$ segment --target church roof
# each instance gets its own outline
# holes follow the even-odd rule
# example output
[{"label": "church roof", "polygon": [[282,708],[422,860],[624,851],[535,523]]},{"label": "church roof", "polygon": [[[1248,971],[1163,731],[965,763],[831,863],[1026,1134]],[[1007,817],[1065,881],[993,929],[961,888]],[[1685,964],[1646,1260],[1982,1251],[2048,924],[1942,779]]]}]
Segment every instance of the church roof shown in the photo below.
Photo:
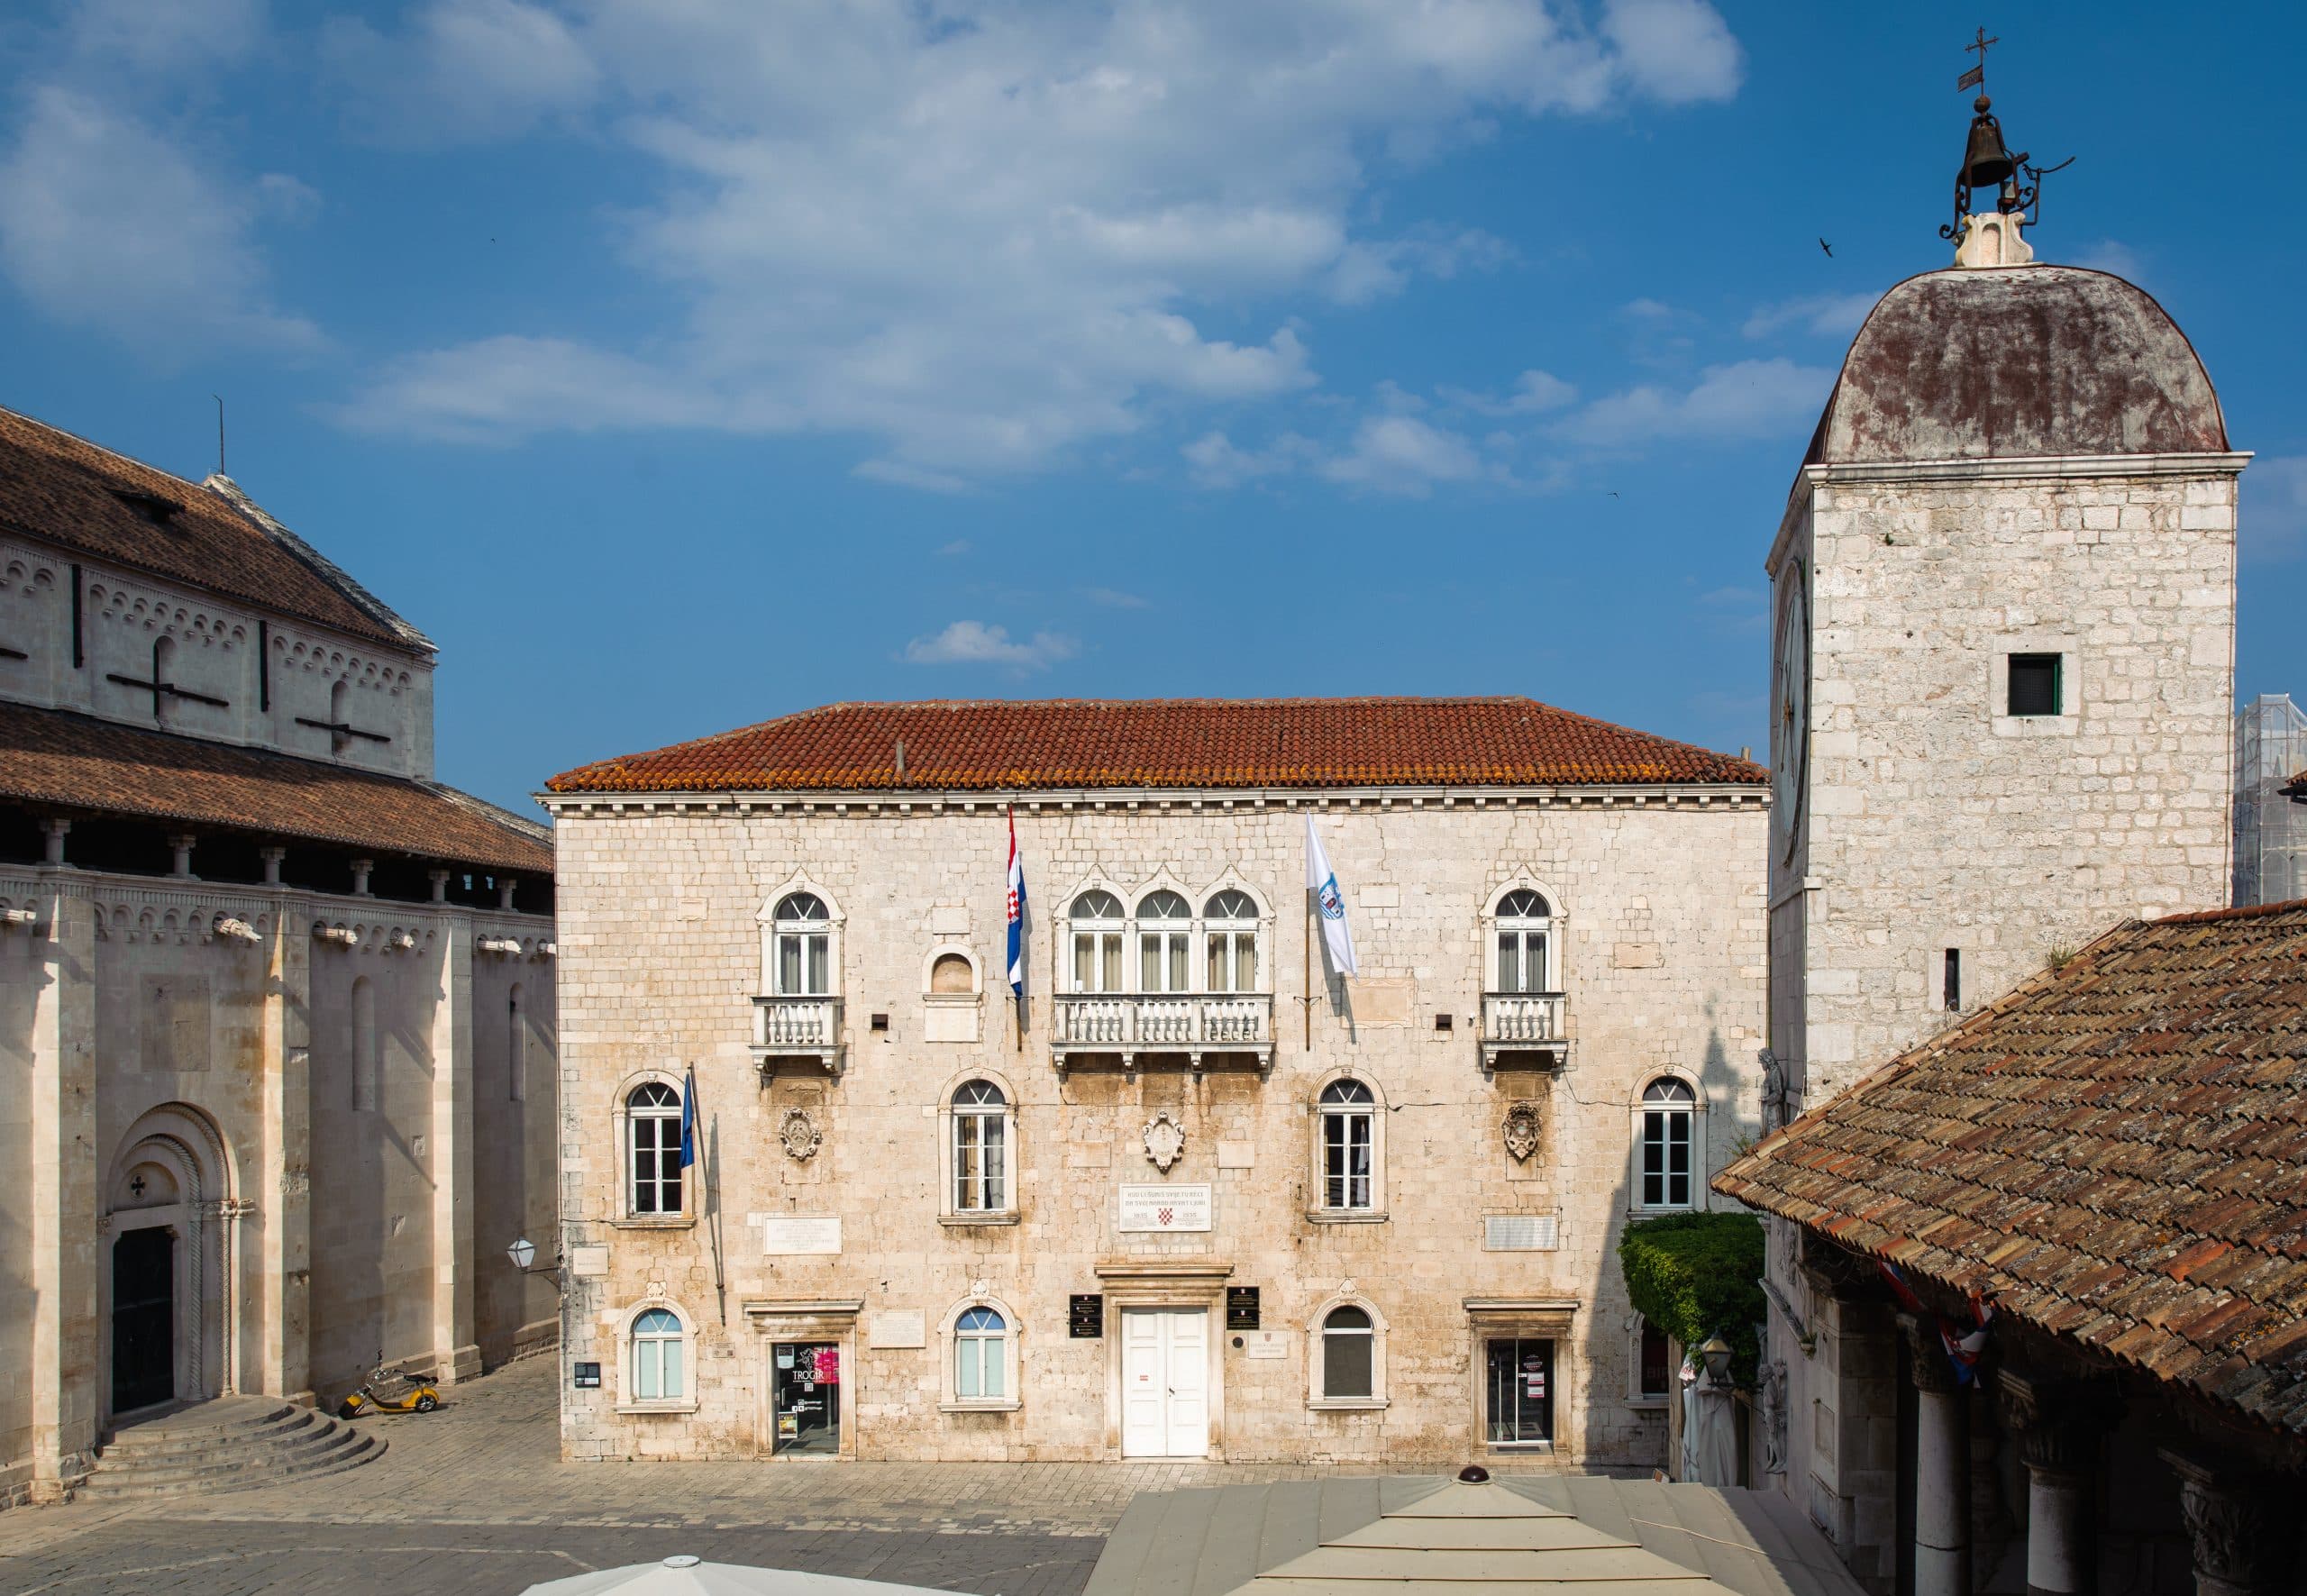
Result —
[{"label": "church roof", "polygon": [[1515,697],[1458,698],[1366,698],[1336,699],[946,701],[834,704],[667,748],[600,761],[551,779],[553,792],[1321,788],[1385,786],[1527,786],[1722,783],[1760,786],[1768,777],[1759,765]]},{"label": "church roof", "polygon": [[1714,1178],[1714,1190],[1956,1290],[1994,1289],[2001,1309],[2082,1348],[2144,1370],[2288,1432],[2307,1430],[2307,915],[2302,902],[2130,922],[1764,1141]]},{"label": "church roof", "polygon": [[1354,1478],[1331,1473],[1318,1479],[1138,1493],[1115,1528],[1085,1588],[1084,1596],[1315,1596],[1364,1590],[1397,1596],[1482,1596],[1507,1591],[1592,1596],[1858,1596],[1861,1589],[1802,1510],[1781,1492],[1582,1475],[1496,1478],[1479,1483],[1414,1477]]},{"label": "church roof", "polygon": [[1908,278],[1883,296],[1856,334],[1812,440],[1806,464],[2225,451],[2228,440],[2217,396],[2193,347],[2162,307],[2144,291],[2112,275],[2074,267],[2036,265],[2002,269],[1939,270]]},{"label": "church roof", "polygon": [[374,850],[380,854],[453,862],[543,880],[553,874],[552,851],[548,830],[451,788],[276,752],[128,726],[67,712],[0,702],[0,796],[62,811],[123,815]]},{"label": "church roof", "polygon": [[0,408],[0,528],[87,556],[360,637],[383,640],[406,649],[430,651],[430,642],[333,564],[255,507],[227,478],[197,485],[12,411]]}]

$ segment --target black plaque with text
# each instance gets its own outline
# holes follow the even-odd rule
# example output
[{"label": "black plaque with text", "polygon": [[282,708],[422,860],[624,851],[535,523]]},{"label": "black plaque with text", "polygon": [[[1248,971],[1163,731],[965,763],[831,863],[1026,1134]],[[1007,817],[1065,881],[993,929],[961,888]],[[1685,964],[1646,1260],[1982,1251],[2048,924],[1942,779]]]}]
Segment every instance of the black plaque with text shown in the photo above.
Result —
[{"label": "black plaque with text", "polygon": [[1255,1287],[1227,1287],[1226,1294],[1226,1327],[1227,1330],[1253,1330],[1260,1328],[1260,1289]]},{"label": "black plaque with text", "polygon": [[1069,1298],[1069,1334],[1071,1338],[1101,1338],[1103,1334],[1104,1300],[1102,1294],[1072,1294]]}]

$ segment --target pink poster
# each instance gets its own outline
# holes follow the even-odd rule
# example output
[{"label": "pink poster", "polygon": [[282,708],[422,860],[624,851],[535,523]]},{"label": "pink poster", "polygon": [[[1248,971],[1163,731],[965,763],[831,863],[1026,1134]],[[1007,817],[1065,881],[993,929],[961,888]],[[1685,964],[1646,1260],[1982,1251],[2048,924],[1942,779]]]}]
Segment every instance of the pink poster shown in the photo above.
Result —
[{"label": "pink poster", "polygon": [[837,1383],[840,1379],[838,1347],[827,1345],[816,1348],[816,1381],[825,1383]]}]

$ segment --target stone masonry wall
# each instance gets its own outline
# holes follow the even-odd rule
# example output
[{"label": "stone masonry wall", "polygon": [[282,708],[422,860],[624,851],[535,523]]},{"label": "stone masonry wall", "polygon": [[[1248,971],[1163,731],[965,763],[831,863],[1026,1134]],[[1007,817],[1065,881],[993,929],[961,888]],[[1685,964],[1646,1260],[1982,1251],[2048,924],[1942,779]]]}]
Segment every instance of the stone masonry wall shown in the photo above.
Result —
[{"label": "stone masonry wall", "polygon": [[[1629,1208],[1635,1100],[1650,1080],[1678,1072],[1701,1094],[1700,1181],[1755,1123],[1753,1081],[1763,1023],[1762,803],[1750,792],[1697,807],[1514,802],[1324,809],[1318,819],[1347,899],[1362,974],[1318,999],[1305,1045],[1303,813],[1213,797],[1196,805],[1021,806],[1016,821],[1032,900],[1030,1030],[1018,1046],[1002,980],[1006,828],[1000,808],[753,809],[561,816],[558,826],[564,1246],[606,1261],[571,1272],[563,1359],[601,1363],[602,1388],[564,1391],[563,1453],[573,1459],[764,1455],[766,1341],[748,1327],[746,1300],[860,1300],[855,1446],[862,1456],[1084,1460],[1117,1450],[1116,1341],[1068,1337],[1067,1295],[1100,1290],[1095,1265],[1121,1259],[1218,1262],[1263,1292],[1262,1327],[1284,1333],[1279,1359],[1224,1348],[1212,1452],[1234,1459],[1460,1460],[1480,1450],[1471,1298],[1574,1301],[1573,1331],[1556,1346],[1556,1453],[1583,1461],[1650,1463],[1663,1456],[1663,1410],[1634,1400],[1636,1331],[1613,1252]],[[1133,904],[1150,884],[1172,884],[1197,906],[1224,881],[1258,897],[1278,1041],[1271,1079],[1229,1062],[1196,1079],[1177,1063],[1149,1062],[1131,1080],[1110,1062],[1052,1068],[1049,1001],[1064,904],[1093,880]],[[837,1081],[789,1062],[763,1086],[748,1051],[752,996],[762,989],[761,911],[803,877],[838,913],[847,1066]],[[1566,1074],[1479,1068],[1485,905],[1517,881],[1539,887],[1558,911],[1572,1052]],[[677,1080],[692,1062],[716,1177],[725,1317],[711,1226],[622,1227],[616,1105],[643,1072]],[[969,1079],[994,1080],[1015,1105],[1020,1222],[1004,1227],[940,1224],[942,1102]],[[1316,1221],[1311,1101],[1343,1068],[1372,1085],[1383,1107],[1382,1223]],[[1337,1413],[1309,1406],[1308,1326],[1318,1306],[1345,1291],[1369,1306],[1386,1332],[1384,1409]],[[1015,1412],[942,1412],[952,1311],[979,1296],[1002,1306],[1020,1336],[1022,1402]],[[674,1307],[688,1329],[695,1412],[619,1411],[622,1326],[649,1302]],[[1142,1127],[1164,1108],[1185,1125],[1186,1149],[1167,1181],[1213,1185],[1216,1225],[1208,1235],[1117,1233],[1116,1186],[1165,1180],[1146,1159]],[[989,989],[978,1042],[926,1041],[924,990],[931,950],[950,944],[974,954]],[[762,1217],[837,1215],[843,1251],[833,1256],[764,1256]],[[1484,1252],[1484,1214],[1557,1214],[1558,1249]],[[1503,1151],[1500,1121],[1518,1099],[1539,1105],[1546,1137],[1527,1164]],[[905,1309],[924,1314],[926,1347],[870,1348],[866,1323]],[[795,1160],[775,1140],[780,1117],[798,1106],[824,1135],[813,1157]]]}]

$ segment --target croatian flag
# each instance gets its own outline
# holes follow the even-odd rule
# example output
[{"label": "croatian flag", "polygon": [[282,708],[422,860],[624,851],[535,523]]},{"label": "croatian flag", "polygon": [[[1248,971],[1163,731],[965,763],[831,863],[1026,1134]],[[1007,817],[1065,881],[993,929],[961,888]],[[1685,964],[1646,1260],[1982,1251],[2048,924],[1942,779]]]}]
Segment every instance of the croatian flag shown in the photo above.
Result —
[{"label": "croatian flag", "polygon": [[693,1165],[697,1158],[697,1086],[693,1064],[688,1067],[683,1095],[679,1159],[679,1165],[683,1171]]},{"label": "croatian flag", "polygon": [[1341,893],[1309,813],[1307,817],[1307,884],[1317,903],[1331,964],[1340,974],[1354,975],[1358,968]]},{"label": "croatian flag", "polygon": [[1026,892],[1015,830],[1014,807],[1009,814],[1009,844],[1007,879],[1007,945],[1008,979],[1014,996],[1022,999],[1025,987],[1024,939]]}]

